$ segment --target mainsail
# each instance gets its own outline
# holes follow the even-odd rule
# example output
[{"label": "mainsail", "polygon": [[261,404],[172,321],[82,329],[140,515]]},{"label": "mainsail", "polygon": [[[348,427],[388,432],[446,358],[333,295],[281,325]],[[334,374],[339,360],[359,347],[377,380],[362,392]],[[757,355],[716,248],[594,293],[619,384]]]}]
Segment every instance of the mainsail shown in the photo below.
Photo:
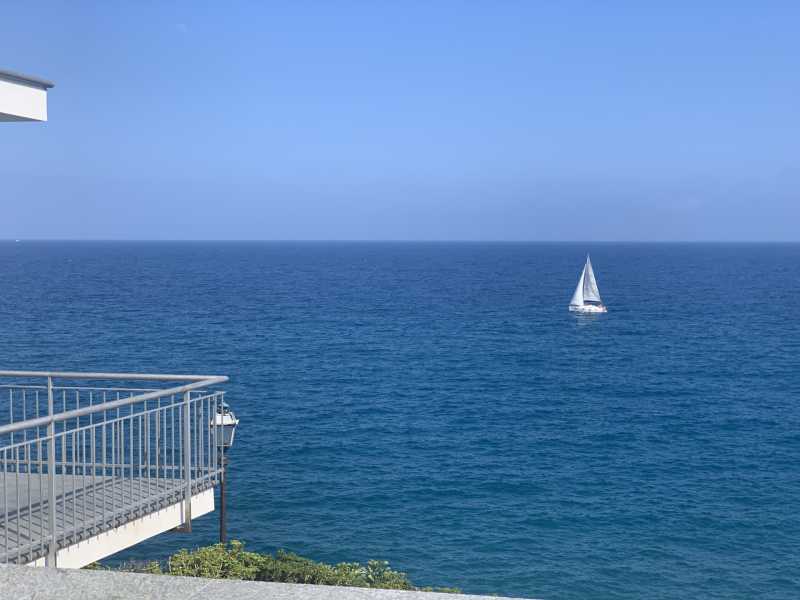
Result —
[{"label": "mainsail", "polygon": [[597,284],[589,256],[587,254],[587,259],[582,276],[583,286],[582,292],[583,302],[591,302],[602,303]]},{"label": "mainsail", "polygon": [[579,307],[588,304],[602,304],[601,298],[589,256],[587,254],[587,259],[579,279],[577,286],[569,305]]},{"label": "mainsail", "polygon": [[584,300],[584,293],[585,277],[586,269],[585,266],[581,273],[578,284],[569,305],[576,306],[583,306]]}]

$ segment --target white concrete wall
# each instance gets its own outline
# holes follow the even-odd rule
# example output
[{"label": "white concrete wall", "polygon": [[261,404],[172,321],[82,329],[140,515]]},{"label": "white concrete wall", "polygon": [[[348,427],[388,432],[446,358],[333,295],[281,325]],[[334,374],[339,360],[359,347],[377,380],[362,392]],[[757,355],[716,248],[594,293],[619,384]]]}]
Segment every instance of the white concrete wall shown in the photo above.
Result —
[{"label": "white concrete wall", "polygon": [[13,82],[0,78],[0,121],[13,121],[24,120],[47,121],[47,91],[43,89],[19,83]]},{"label": "white concrete wall", "polygon": [[[56,559],[58,568],[80,568],[107,557],[157,535],[179,527],[184,523],[184,505],[182,501],[156,512],[130,522],[125,525],[103,533],[58,551]],[[194,519],[214,511],[214,490],[210,489],[192,496],[191,514]],[[42,558],[29,565],[31,566],[44,566],[46,560]]]}]

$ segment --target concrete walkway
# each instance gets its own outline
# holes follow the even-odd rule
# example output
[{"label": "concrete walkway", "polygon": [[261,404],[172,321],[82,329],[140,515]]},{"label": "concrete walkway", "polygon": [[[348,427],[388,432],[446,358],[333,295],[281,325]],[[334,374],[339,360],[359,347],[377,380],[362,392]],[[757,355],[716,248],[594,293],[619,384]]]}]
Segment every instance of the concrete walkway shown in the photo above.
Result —
[{"label": "concrete walkway", "polygon": [[0,565],[0,600],[206,600],[217,598],[232,600],[498,600],[497,597],[368,589],[346,587],[222,580],[84,570],[61,570],[10,565]]}]

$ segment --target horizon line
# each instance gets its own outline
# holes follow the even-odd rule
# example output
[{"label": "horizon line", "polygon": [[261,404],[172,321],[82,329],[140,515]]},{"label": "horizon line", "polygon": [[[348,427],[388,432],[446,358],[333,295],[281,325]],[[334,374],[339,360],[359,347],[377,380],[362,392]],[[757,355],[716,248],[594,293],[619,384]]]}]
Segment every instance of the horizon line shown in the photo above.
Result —
[{"label": "horizon line", "polygon": [[599,240],[535,240],[451,239],[346,239],[282,238],[260,239],[202,238],[168,239],[152,238],[40,238],[0,238],[0,243],[44,242],[131,243],[362,243],[366,244],[371,243],[413,244],[417,243],[442,244],[452,243],[457,244],[764,244],[800,244],[800,240],[717,240],[713,239],[703,240]]}]

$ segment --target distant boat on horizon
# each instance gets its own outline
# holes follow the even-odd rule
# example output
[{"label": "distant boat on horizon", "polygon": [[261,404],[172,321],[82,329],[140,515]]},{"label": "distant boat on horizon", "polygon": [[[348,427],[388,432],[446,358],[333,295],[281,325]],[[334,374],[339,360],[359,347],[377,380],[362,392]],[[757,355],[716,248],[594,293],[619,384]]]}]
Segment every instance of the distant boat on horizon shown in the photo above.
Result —
[{"label": "distant boat on horizon", "polygon": [[586,262],[581,273],[578,283],[569,305],[570,312],[589,313],[607,313],[607,308],[602,302],[590,259],[589,255],[587,254]]}]

